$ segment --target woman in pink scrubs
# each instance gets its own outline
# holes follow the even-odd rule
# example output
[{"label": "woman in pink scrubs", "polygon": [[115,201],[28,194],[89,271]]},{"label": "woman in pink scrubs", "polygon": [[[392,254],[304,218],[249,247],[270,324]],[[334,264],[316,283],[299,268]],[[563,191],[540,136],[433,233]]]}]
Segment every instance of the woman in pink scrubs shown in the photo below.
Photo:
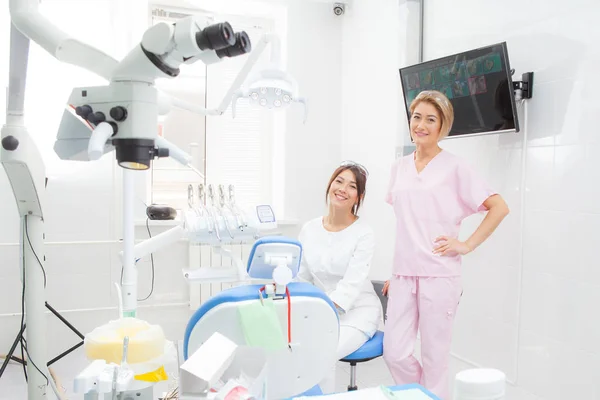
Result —
[{"label": "woman in pink scrubs", "polygon": [[[456,156],[439,147],[438,142],[449,134],[454,118],[453,108],[446,96],[437,91],[422,91],[410,105],[410,132],[417,151],[396,161],[392,168],[386,201],[393,206],[396,216],[396,237],[392,278],[385,284],[384,291],[389,297],[384,343],[384,358],[396,384],[419,383],[444,400],[450,400],[448,370],[454,316],[461,296],[461,258],[474,250],[489,237],[509,212],[506,202],[482,180],[469,165]],[[458,239],[461,220],[480,211],[487,211],[487,215],[475,232],[464,242]],[[413,356],[418,329],[420,333],[422,365]]]}]

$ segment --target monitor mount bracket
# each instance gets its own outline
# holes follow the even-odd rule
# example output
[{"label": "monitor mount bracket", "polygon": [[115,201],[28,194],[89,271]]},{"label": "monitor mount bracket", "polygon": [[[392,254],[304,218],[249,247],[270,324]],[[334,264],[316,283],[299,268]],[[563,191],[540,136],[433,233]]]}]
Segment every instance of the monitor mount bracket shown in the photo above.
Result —
[{"label": "monitor mount bracket", "polygon": [[[533,86],[534,72],[527,72],[522,75],[521,81],[513,81],[513,90],[521,90],[521,99],[531,99],[533,94]],[[511,75],[514,74],[514,70],[511,70]]]}]

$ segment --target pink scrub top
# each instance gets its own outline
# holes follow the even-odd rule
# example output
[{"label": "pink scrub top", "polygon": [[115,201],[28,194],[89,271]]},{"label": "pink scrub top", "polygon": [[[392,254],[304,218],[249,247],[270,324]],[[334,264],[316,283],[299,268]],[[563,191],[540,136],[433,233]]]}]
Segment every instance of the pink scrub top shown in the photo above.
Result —
[{"label": "pink scrub top", "polygon": [[461,256],[441,256],[431,253],[436,246],[434,242],[437,237],[444,235],[449,237],[458,238],[461,223],[464,218],[486,209],[482,202],[495,193],[476,173],[467,163],[444,149],[431,160],[421,172],[417,173],[414,159],[415,153],[402,157],[393,164],[386,201],[393,206],[396,217],[396,234],[393,269],[392,273],[397,276],[440,277],[460,276]]}]

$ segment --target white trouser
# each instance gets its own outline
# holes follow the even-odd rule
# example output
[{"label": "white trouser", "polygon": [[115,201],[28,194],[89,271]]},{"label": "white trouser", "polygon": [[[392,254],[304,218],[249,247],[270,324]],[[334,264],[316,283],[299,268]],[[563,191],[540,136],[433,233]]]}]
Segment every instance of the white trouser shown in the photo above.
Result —
[{"label": "white trouser", "polygon": [[[347,326],[340,326],[338,346],[337,349],[337,360],[343,359],[357,350],[370,339],[364,332],[356,328]],[[323,394],[329,394],[335,392],[336,362],[332,367],[328,375],[321,381],[320,386]]]}]

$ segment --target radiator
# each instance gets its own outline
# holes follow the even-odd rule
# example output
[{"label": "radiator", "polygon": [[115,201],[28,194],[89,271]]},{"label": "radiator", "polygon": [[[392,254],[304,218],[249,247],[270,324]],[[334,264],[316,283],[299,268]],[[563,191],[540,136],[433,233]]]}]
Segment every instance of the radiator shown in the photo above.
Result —
[{"label": "radiator", "polygon": [[[223,267],[230,267],[234,265],[229,257],[214,253],[210,245],[194,244],[189,244],[189,268],[195,268],[210,267],[214,268]],[[196,310],[211,297],[235,285],[226,283],[208,283],[204,284],[196,283],[189,283],[189,290],[190,297],[189,302],[191,310]],[[253,243],[236,243],[238,244],[223,245],[223,247],[231,251],[236,256],[241,258],[244,265],[246,265]]]}]

